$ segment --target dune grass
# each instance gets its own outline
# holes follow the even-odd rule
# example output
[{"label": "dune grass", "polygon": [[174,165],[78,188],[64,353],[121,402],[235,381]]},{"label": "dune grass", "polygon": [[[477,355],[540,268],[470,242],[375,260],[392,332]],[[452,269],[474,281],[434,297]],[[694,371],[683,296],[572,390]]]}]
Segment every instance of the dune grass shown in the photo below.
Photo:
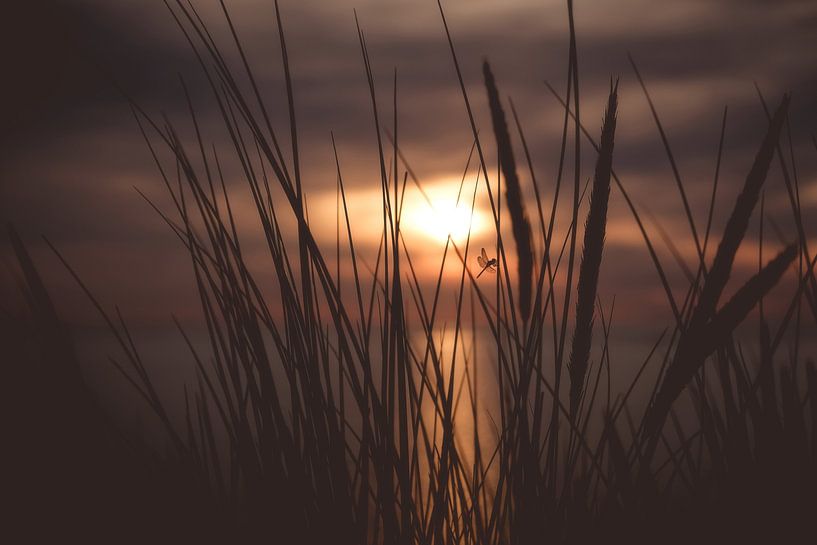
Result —
[{"label": "dune grass", "polygon": [[[803,303],[814,312],[815,277],[797,198],[791,200],[799,237],[771,260],[719,307],[773,159],[778,156],[790,195],[798,195],[780,139],[788,118],[788,96],[777,108],[709,266],[705,262],[714,204],[703,237],[699,237],[668,140],[640,76],[673,169],[699,257],[678,302],[645,224],[613,167],[619,86],[612,83],[598,144],[581,122],[576,38],[570,1],[570,50],[566,96],[550,88],[565,110],[559,166],[546,205],[516,109],[511,110],[532,183],[531,192],[523,187],[498,86],[486,61],[484,77],[500,172],[489,172],[490,142],[481,137],[443,6],[440,11],[473,140],[458,197],[473,207],[478,193],[487,194],[500,264],[495,284],[475,281],[477,248],[448,239],[431,290],[418,274],[400,225],[407,183],[423,188],[400,150],[398,75],[395,71],[390,107],[380,105],[364,30],[357,26],[378,157],[382,232],[375,262],[365,263],[354,240],[340,153],[335,151],[339,213],[335,249],[319,245],[308,216],[308,184],[301,175],[296,102],[282,18],[275,2],[286,93],[287,139],[276,133],[266,104],[226,5],[221,3],[232,44],[217,44],[192,3],[167,0],[169,10],[198,59],[229,146],[212,148],[184,81],[195,144],[186,143],[170,120],[155,118],[131,101],[132,110],[174,209],[154,208],[188,252],[209,345],[204,353],[179,323],[179,332],[197,366],[196,382],[186,389],[183,424],[173,421],[120,314],[110,315],[64,259],[116,336],[125,357],[114,362],[159,418],[169,438],[170,451],[160,464],[186,476],[194,521],[214,542],[480,544],[676,539],[702,532],[713,540],[759,536],[759,528],[791,533],[807,525],[806,508],[814,505],[817,462],[817,373],[811,360],[780,356],[780,347]],[[609,197],[623,197],[643,238],[675,319],[641,362],[615,362],[607,350],[615,315],[598,298]],[[226,164],[237,165],[270,259],[264,280],[248,265],[225,172]],[[52,309],[29,258],[15,236],[15,247],[29,287],[32,314],[49,317],[43,328],[54,328]],[[796,277],[797,290],[775,328],[759,307],[786,274]],[[755,314],[760,317],[759,362],[752,361],[734,335],[739,325]],[[574,169],[568,230],[556,233],[557,211],[571,146]],[[596,166],[590,189],[582,184],[582,142],[594,149]],[[639,367],[625,392],[611,391],[611,376],[623,365]],[[503,242],[502,185],[516,254]],[[630,396],[641,390],[651,400],[643,415],[633,413]],[[488,381],[498,402],[491,413],[479,397]],[[442,271],[458,270],[450,304]],[[691,419],[678,414],[678,398],[689,392]],[[225,61],[224,47],[233,47],[242,61],[236,68]],[[643,384],[644,370],[658,368],[658,383]],[[568,334],[572,332],[565,387],[562,378]],[[460,429],[464,413],[474,425],[470,435]],[[487,437],[479,423],[488,420],[493,433]],[[448,303],[454,319],[439,318]],[[341,271],[340,254],[348,256],[347,270]],[[798,271],[789,270],[798,257],[804,258]],[[717,162],[723,149],[724,116]],[[528,218],[539,219],[538,235]],[[576,264],[579,236],[584,246]]]}]

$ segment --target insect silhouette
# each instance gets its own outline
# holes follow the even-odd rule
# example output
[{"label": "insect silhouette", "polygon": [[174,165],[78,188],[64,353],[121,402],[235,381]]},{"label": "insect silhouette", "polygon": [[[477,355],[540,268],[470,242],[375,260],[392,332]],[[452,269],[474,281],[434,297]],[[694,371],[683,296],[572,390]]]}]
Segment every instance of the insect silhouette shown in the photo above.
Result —
[{"label": "insect silhouette", "polygon": [[495,273],[497,269],[497,259],[493,258],[489,259],[484,248],[481,248],[481,254],[477,257],[478,265],[483,268],[477,276],[478,279],[483,273],[487,271],[491,273]]}]

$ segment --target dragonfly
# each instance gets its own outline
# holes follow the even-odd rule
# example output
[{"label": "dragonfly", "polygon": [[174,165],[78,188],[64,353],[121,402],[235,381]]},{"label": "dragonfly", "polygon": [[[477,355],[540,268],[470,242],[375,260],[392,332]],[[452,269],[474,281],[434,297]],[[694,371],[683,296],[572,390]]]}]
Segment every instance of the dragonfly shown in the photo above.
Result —
[{"label": "dragonfly", "polygon": [[478,278],[485,272],[495,273],[497,269],[497,265],[498,263],[496,258],[488,258],[485,248],[481,248],[481,254],[477,258],[477,262],[482,269],[476,278]]}]

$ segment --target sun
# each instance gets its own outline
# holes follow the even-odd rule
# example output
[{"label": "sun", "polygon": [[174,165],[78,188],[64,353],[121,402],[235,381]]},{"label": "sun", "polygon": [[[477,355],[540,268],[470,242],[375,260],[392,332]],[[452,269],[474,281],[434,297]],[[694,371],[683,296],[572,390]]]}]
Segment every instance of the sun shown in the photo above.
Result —
[{"label": "sun", "polygon": [[412,192],[403,204],[403,214],[400,228],[427,239],[442,243],[446,242],[449,236],[458,244],[465,242],[470,230],[472,239],[485,231],[488,224],[486,215],[477,205],[472,211],[470,195],[461,195],[457,202],[458,183],[441,183],[425,188],[425,197],[418,192]]},{"label": "sun", "polygon": [[470,227],[474,232],[471,219],[471,210],[462,203],[458,204],[455,200],[437,199],[429,203],[425,203],[414,210],[410,217],[410,222],[406,226],[429,238],[444,243],[450,235],[455,242],[461,242],[467,237]]},{"label": "sun", "polygon": [[[434,250],[446,243],[449,237],[458,245],[464,244],[470,232],[472,240],[481,239],[494,228],[492,220],[478,191],[472,212],[472,201],[474,197],[474,186],[466,183],[460,192],[460,180],[443,178],[423,185],[421,190],[415,185],[408,185],[400,201],[400,230],[415,251]],[[333,191],[324,191],[317,197],[310,209],[312,218],[333,218],[329,221],[313,221],[310,225],[324,241],[335,243],[338,224],[347,213],[354,235],[356,244],[362,243],[376,248],[383,234],[383,198],[379,189],[370,188],[346,190],[347,209],[345,213],[340,207],[337,194]]]}]

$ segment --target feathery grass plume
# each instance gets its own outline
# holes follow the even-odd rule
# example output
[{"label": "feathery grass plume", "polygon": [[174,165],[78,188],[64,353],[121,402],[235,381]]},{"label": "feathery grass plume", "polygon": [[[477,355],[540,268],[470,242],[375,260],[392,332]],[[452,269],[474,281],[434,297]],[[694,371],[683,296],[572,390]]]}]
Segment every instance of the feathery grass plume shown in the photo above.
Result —
[{"label": "feathery grass plume", "polygon": [[606,227],[611,175],[618,100],[617,95],[618,81],[612,82],[603,123],[599,155],[597,160],[588,214],[585,227],[583,251],[577,288],[576,326],[573,338],[569,362],[570,380],[570,404],[571,416],[575,418],[579,406],[588,365],[594,317],[594,307],[602,258]]},{"label": "feathery grass plume", "polygon": [[734,258],[746,232],[750,218],[759,198],[761,188],[766,178],[788,110],[789,96],[785,94],[770,124],[764,139],[726,226],[711,268],[704,284],[699,301],[691,319],[690,328],[701,325],[710,319],[714,313],[716,306],[730,275]]},{"label": "feathery grass plume", "polygon": [[785,94],[772,120],[726,226],[715,257],[688,325],[681,337],[673,360],[644,419],[645,432],[654,438],[662,425],[672,405],[711,352],[739,323],[757,303],[761,297],[775,285],[797,253],[790,248],[785,250],[742,288],[714,319],[716,306],[729,278],[736,253],[746,232],[751,215],[758,201],[762,186],[765,181],[788,110],[789,96]]},{"label": "feathery grass plume", "polygon": [[[673,362],[670,366],[658,392],[644,419],[645,430],[649,436],[655,437],[660,430],[672,405],[703,364],[707,357],[720,347],[763,298],[772,290],[797,256],[797,244],[792,244],[782,251],[759,272],[747,281],[709,322],[701,326],[690,327],[681,338]],[[773,380],[771,364],[763,364],[769,368],[762,370],[759,379],[763,387],[763,380]],[[771,401],[772,407],[777,402]]]},{"label": "feathery grass plume", "polygon": [[690,327],[680,340],[673,362],[670,366],[652,405],[645,416],[645,430],[647,434],[654,437],[660,430],[671,406],[707,358],[725,342],[738,326],[779,281],[785,272],[798,255],[797,245],[793,244],[787,247],[739,289],[735,294],[709,322],[701,326]]},{"label": "feathery grass plume", "polygon": [[519,290],[519,307],[523,320],[527,320],[529,316],[532,296],[532,281],[533,261],[532,238],[530,223],[522,199],[522,194],[504,111],[501,105],[499,94],[489,63],[485,61],[483,65],[483,70],[494,131],[498,149],[498,156],[501,169],[506,181],[506,200],[511,219],[514,238],[516,244]]}]

